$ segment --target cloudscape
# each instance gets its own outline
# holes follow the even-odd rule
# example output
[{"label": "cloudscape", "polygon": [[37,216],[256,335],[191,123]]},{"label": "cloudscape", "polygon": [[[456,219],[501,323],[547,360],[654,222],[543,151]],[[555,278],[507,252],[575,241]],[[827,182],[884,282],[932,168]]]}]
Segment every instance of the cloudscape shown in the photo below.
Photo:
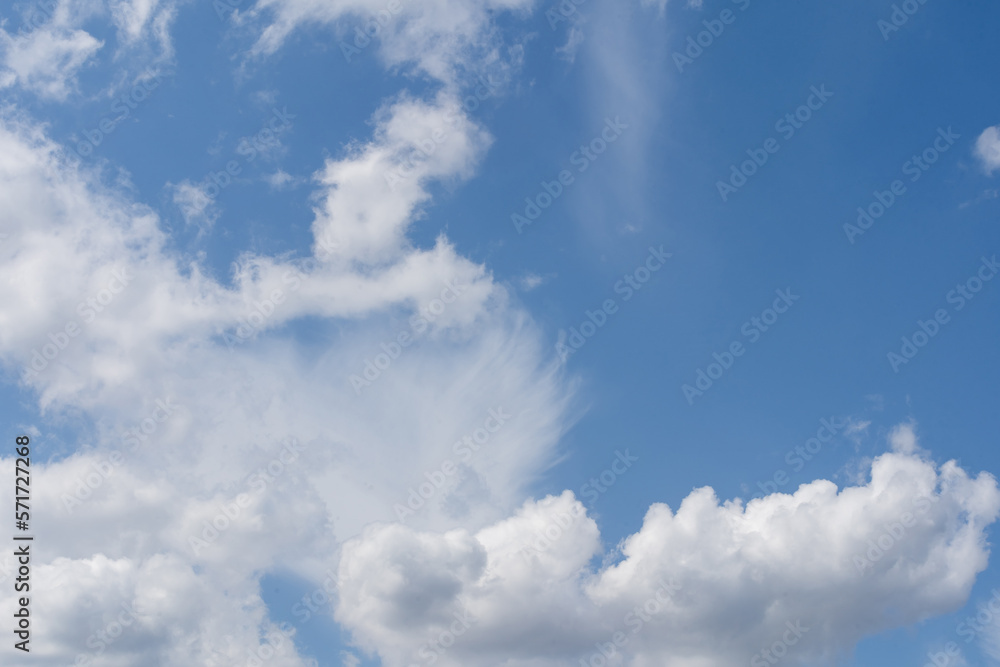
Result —
[{"label": "cloudscape", "polygon": [[1,665],[17,667],[471,667],[988,666],[1000,664],[1000,580],[991,546],[1000,508],[997,398],[1000,267],[1000,97],[995,90],[1000,6],[913,0],[774,6],[750,0],[17,0],[0,4],[0,481],[7,509],[0,553]]}]

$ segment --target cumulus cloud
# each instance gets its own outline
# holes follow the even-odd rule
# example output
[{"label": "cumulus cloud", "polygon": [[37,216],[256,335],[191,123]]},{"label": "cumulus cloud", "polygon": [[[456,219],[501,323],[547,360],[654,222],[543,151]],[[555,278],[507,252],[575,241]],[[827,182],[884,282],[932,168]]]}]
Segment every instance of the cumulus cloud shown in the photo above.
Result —
[{"label": "cumulus cloud", "polygon": [[777,643],[786,664],[810,664],[835,657],[865,636],[957,609],[965,602],[977,574],[986,568],[988,553],[984,532],[1000,511],[1000,491],[991,475],[969,476],[952,462],[937,466],[919,454],[894,451],[876,458],[867,484],[840,489],[825,479],[801,486],[794,494],[775,494],[744,504],[738,500],[721,502],[710,488],[695,489],[675,511],[660,503],[649,508],[640,531],[622,541],[613,564],[593,572],[588,563],[602,553],[597,526],[570,492],[526,503],[512,517],[476,532],[427,533],[396,525],[372,527],[345,545],[340,569],[341,601],[336,615],[368,649],[378,651],[385,665],[404,665],[433,653],[442,665],[563,665],[589,658],[599,644],[623,632],[615,664],[684,666],[746,663]]},{"label": "cumulus cloud", "polygon": [[983,131],[976,141],[975,150],[975,155],[980,161],[982,167],[987,174],[991,174],[1000,168],[1000,125],[991,127]]}]

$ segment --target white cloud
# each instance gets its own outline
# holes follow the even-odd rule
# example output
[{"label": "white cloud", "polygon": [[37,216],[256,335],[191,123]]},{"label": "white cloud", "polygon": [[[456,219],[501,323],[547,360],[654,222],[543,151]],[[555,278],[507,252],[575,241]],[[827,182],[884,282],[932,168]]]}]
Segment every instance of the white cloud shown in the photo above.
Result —
[{"label": "white cloud", "polygon": [[467,178],[491,142],[489,135],[466,116],[458,100],[443,91],[430,103],[403,97],[386,105],[376,114],[377,126],[374,138],[366,144],[355,146],[346,158],[329,162],[318,177],[328,194],[318,210],[313,232],[317,238],[334,238],[338,245],[333,254],[334,259],[349,257],[355,262],[378,263],[397,255],[406,247],[405,232],[419,206],[429,201],[427,183],[434,180]]},{"label": "white cloud", "polygon": [[274,189],[279,190],[283,189],[297,182],[298,180],[283,170],[279,169],[278,171],[265,177],[266,182]]},{"label": "white cloud", "polygon": [[155,11],[161,4],[159,0],[112,0],[110,5],[114,22],[120,32],[120,41],[127,44],[136,42],[143,36],[147,29],[156,19]]},{"label": "white cloud", "polygon": [[[824,480],[743,505],[719,502],[709,488],[694,491],[675,512],[658,503],[602,569],[591,571],[591,559],[603,553],[597,526],[571,494],[522,503],[526,486],[556,459],[570,392],[539,333],[480,268],[458,257],[443,238],[432,250],[413,248],[405,234],[428,181],[465,174],[481,149],[481,131],[463,116],[438,152],[413,165],[408,182],[390,190],[375,165],[388,165],[454,104],[446,95],[432,104],[399,99],[381,112],[373,141],[323,168],[315,227],[318,243],[335,231],[341,244],[310,267],[271,257],[246,256],[227,288],[166,252],[156,215],[69,164],[37,125],[6,119],[0,127],[0,210],[5,210],[0,276],[25,275],[0,306],[0,357],[8,369],[32,364],[34,350],[64,348],[23,386],[39,392],[42,407],[66,417],[84,410],[96,444],[61,462],[38,466],[34,509],[49,540],[35,562],[48,581],[69,583],[38,601],[54,647],[48,665],[67,664],[124,603],[139,600],[137,625],[108,650],[109,664],[185,665],[242,658],[277,637],[256,584],[260,574],[279,567],[319,581],[329,567],[339,570],[338,617],[363,648],[379,651],[386,665],[404,665],[455,622],[466,631],[440,658],[440,664],[561,666],[593,651],[594,642],[632,628],[629,611],[653,598],[661,576],[682,586],[626,645],[635,665],[699,665],[748,659],[798,621],[809,629],[788,664],[829,655],[872,633],[956,609],[988,559],[983,532],[1000,510],[1000,495],[991,476],[971,479],[952,462],[937,468],[921,457],[912,424],[893,431],[894,450],[875,461],[869,483],[840,491]],[[342,331],[336,344],[304,352],[292,336],[253,336],[230,349],[213,334],[258,313],[261,333],[301,315],[368,320]],[[410,348],[394,350],[381,345],[413,330],[407,317],[440,293],[441,281],[459,279],[470,286]],[[491,407],[511,415],[474,454],[455,447],[484,424]],[[345,379],[386,349],[391,361],[358,396]],[[426,481],[434,486],[429,499],[401,524],[394,509]],[[76,305],[107,290],[110,301],[87,323]],[[300,667],[289,639],[271,664]],[[283,438],[296,437],[303,451],[291,460],[280,458]],[[163,422],[155,421],[158,398],[175,407]],[[82,328],[73,340],[59,338],[69,318]],[[870,543],[893,539],[866,565]],[[110,451],[118,449],[127,459],[108,470]],[[109,288],[116,273],[128,281],[115,295]],[[263,306],[276,288],[283,290],[282,303]],[[0,474],[9,475],[13,460],[0,459]],[[297,268],[297,288],[281,279]]]},{"label": "white cloud", "polygon": [[528,273],[519,279],[518,284],[521,290],[525,292],[530,292],[543,284],[548,278],[532,273]]},{"label": "white cloud", "polygon": [[889,442],[893,450],[902,454],[911,455],[915,453],[918,449],[915,425],[911,422],[907,422],[896,426],[889,434]]},{"label": "white cloud", "polygon": [[[574,665],[619,631],[626,632],[625,662],[614,664],[680,666],[742,664],[783,637],[790,622],[803,634],[784,658],[785,665],[814,664],[849,649],[863,637],[956,609],[964,604],[976,576],[988,564],[984,530],[1000,513],[1000,491],[990,474],[970,478],[951,461],[938,468],[918,455],[889,453],[875,459],[868,484],[838,490],[831,482],[820,480],[800,487],[793,495],[775,494],[743,505],[735,501],[720,503],[710,488],[696,489],[675,512],[662,503],[651,507],[639,532],[622,541],[620,560],[594,573],[587,564],[601,552],[597,527],[570,493],[527,503],[512,517],[477,532],[427,533],[399,526],[372,527],[345,545],[340,569],[341,597],[337,617],[365,647],[378,651],[387,667],[419,660],[421,648],[436,653],[440,665]],[[644,623],[638,613],[664,583],[678,588],[669,599],[650,604]],[[459,631],[460,635],[446,651],[427,646],[429,640]],[[543,537],[548,526],[551,546],[520,551]],[[456,618],[472,618],[469,629],[451,625]]]},{"label": "white cloud", "polygon": [[173,190],[172,202],[178,206],[187,224],[198,227],[203,232],[209,230],[220,215],[214,199],[210,196],[205,183],[195,184],[190,181],[186,180],[178,184],[168,184],[169,188]]},{"label": "white cloud", "polygon": [[[94,664],[122,667],[140,664],[184,665],[199,664],[245,664],[248,653],[270,645],[277,655],[270,663],[286,667],[306,667],[306,663],[297,657],[293,646],[294,632],[282,632],[271,622],[255,581],[235,558],[233,569],[209,561],[196,564],[187,552],[169,542],[171,522],[179,520],[178,511],[195,502],[170,482],[149,477],[138,466],[117,468],[103,481],[97,470],[107,465],[102,456],[83,454],[55,464],[32,466],[36,491],[33,495],[35,528],[54,539],[33,543],[33,621],[46,629],[42,648],[32,644],[35,662],[45,667],[77,663],[79,656],[89,657]],[[59,496],[84,484],[89,474],[95,489],[70,515]],[[5,586],[0,598],[5,607],[15,605],[13,588]],[[13,459],[1,459],[0,471],[13,475]]]},{"label": "white cloud", "polygon": [[18,85],[44,98],[63,101],[78,90],[78,75],[82,69],[94,63],[105,42],[97,39],[83,29],[84,24],[97,20],[108,20],[116,29],[116,46],[113,56],[119,66],[102,92],[111,96],[151,75],[159,75],[173,57],[170,29],[177,12],[177,2],[158,0],[113,0],[109,2],[58,0],[51,3],[37,3],[24,17],[24,23],[18,33],[11,34],[0,28],[0,88]]},{"label": "white cloud", "polygon": [[[465,631],[440,664],[564,665],[627,625],[631,610],[649,601],[662,577],[682,584],[629,645],[634,665],[692,666],[748,658],[798,620],[811,629],[788,662],[829,654],[869,634],[960,606],[987,557],[983,531],[996,517],[1000,500],[992,477],[969,478],[951,462],[937,469],[919,456],[914,433],[899,432],[897,450],[874,461],[870,483],[840,491],[824,480],[748,504],[719,503],[710,489],[696,490],[676,510],[654,504],[642,525],[595,573],[590,559],[603,553],[598,527],[570,493],[523,503],[526,488],[558,458],[558,441],[570,424],[572,389],[535,324],[511,304],[485,268],[459,255],[445,236],[422,248],[408,234],[431,201],[431,184],[469,178],[492,140],[460,107],[457,82],[470,51],[482,63],[495,55],[490,11],[525,8],[530,3],[437,1],[409,7],[379,51],[390,65],[410,64],[447,84],[430,99],[396,96],[375,113],[372,137],[352,143],[316,173],[314,244],[304,260],[245,253],[224,280],[170,250],[156,212],[71,162],[38,124],[10,115],[0,117],[0,280],[13,284],[0,303],[0,361],[26,392],[36,392],[42,412],[81,427],[81,450],[63,461],[37,465],[33,500],[41,541],[35,562],[39,579],[58,587],[38,592],[38,623],[49,632],[44,667],[71,664],[87,642],[134,602],[135,619],[102,657],[108,665],[234,664],[271,646],[274,667],[302,667],[289,635],[274,626],[259,591],[260,574],[281,569],[318,581],[329,568],[340,574],[337,614],[362,647],[379,652],[387,665],[405,664],[456,621]],[[372,1],[341,5],[290,0],[260,0],[255,11],[274,20],[257,42],[261,53],[272,52],[295,27],[379,9]],[[935,499],[869,569],[855,565],[887,526],[902,522],[923,494]],[[116,13],[125,42],[156,26],[154,3],[135,1]],[[286,325],[306,316],[333,342],[300,341]],[[211,210],[189,182],[177,200],[195,217]],[[395,510],[423,486],[431,492],[402,524]],[[629,99],[647,100],[635,79],[620,84]],[[629,60],[612,58],[601,70],[611,80]],[[452,284],[462,292],[451,304],[441,297]],[[13,459],[2,458],[0,475],[11,478]],[[285,444],[291,437],[302,447],[289,459]],[[0,604],[10,607],[12,591],[2,588]],[[347,378],[367,378],[357,393]]]},{"label": "white cloud", "polygon": [[1000,125],[991,127],[983,131],[976,141],[975,150],[976,157],[980,160],[982,167],[987,174],[991,174],[1000,168]]},{"label": "white cloud", "polygon": [[[47,370],[45,379],[27,378],[49,400],[110,382],[117,385],[140,370],[142,357],[119,355],[141,343],[130,338],[138,321],[145,346],[158,339],[200,339],[237,326],[242,317],[280,288],[288,299],[261,327],[266,330],[303,315],[356,317],[394,307],[410,307],[433,300],[450,280],[469,284],[461,299],[437,320],[437,325],[464,326],[474,322],[490,299],[503,297],[481,267],[459,257],[443,236],[432,248],[413,248],[405,239],[405,230],[427,195],[423,188],[430,178],[447,178],[466,173],[486,134],[462,117],[431,158],[415,165],[412,175],[392,193],[381,171],[397,165],[392,156],[409,147],[410,134],[430,128],[434,119],[421,104],[404,104],[399,118],[380,124],[382,139],[371,144],[356,158],[330,162],[320,177],[328,192],[317,212],[317,255],[305,264],[246,254],[236,267],[233,290],[204,277],[197,267],[182,267],[163,251],[164,237],[152,210],[104,191],[93,176],[72,166],[37,127],[8,119],[0,125],[0,170],[5,180],[0,200],[8,212],[3,228],[10,238],[0,249],[2,279],[23,278],[26,286],[6,300],[0,314],[5,333],[0,352],[10,362],[28,367],[35,350],[78,313],[77,304],[104,291],[115,269],[131,271],[135,279]],[[210,210],[191,188],[185,188],[178,199],[194,214]]]},{"label": "white cloud", "polygon": [[[663,28],[658,21],[649,21],[646,12],[621,11],[617,5],[604,3],[590,5],[586,26],[586,39],[578,46],[575,61],[586,81],[585,119],[596,132],[608,117],[619,117],[628,128],[610,149],[601,155],[588,177],[601,176],[589,187],[575,189],[567,202],[579,227],[594,245],[603,248],[614,247],[622,232],[642,225],[641,221],[655,218],[657,214],[646,209],[651,186],[648,169],[650,138],[660,124],[663,111],[663,78],[645,65],[649,50],[662,40]],[[593,138],[584,134],[578,137],[581,144]]]},{"label": "white cloud", "polygon": [[[429,248],[417,248],[405,237],[433,181],[467,177],[489,142],[488,134],[469,120],[451,95],[443,93],[430,103],[401,98],[379,112],[374,136],[319,172],[315,254],[302,261],[247,254],[236,263],[231,285],[217,282],[196,264],[170,253],[156,213],[69,159],[40,126],[18,116],[0,117],[0,203],[4,241],[0,248],[0,279],[19,280],[0,306],[0,359],[9,375],[20,375],[23,390],[37,393],[42,412],[75,420],[93,443],[66,461],[38,467],[35,511],[52,519],[38,530],[58,536],[35,561],[50,580],[68,576],[82,581],[51,620],[52,653],[44,664],[67,664],[118,605],[142,594],[144,569],[161,562],[170,566],[154,575],[191,594],[176,613],[154,603],[134,633],[124,634],[104,659],[110,664],[190,665],[244,659],[270,625],[256,583],[260,573],[278,567],[312,576],[335,564],[338,543],[370,523],[396,519],[393,506],[448,460],[458,464],[447,485],[408,522],[432,530],[454,521],[474,526],[498,520],[520,502],[526,485],[552,461],[565,424],[566,388],[537,329],[514,309],[483,267],[458,256],[443,235]],[[336,344],[304,353],[293,337],[262,335],[304,315],[345,325]],[[460,461],[453,444],[480,427],[493,407],[512,416],[475,457]],[[348,382],[403,331],[411,342],[359,397]],[[285,436],[308,445],[300,461],[257,493],[254,470],[271,471]],[[240,499],[242,493],[251,497],[231,526],[197,554],[191,543]],[[164,425],[152,421],[157,398],[182,405]],[[152,427],[149,443],[132,451],[125,430]],[[462,294],[440,311],[433,305],[450,283]],[[209,210],[190,188],[178,199],[201,212]],[[402,167],[406,172],[392,189],[382,171]],[[98,606],[85,607],[90,590],[107,590]],[[122,450],[127,461],[106,472],[113,450]],[[268,664],[302,665],[291,652]],[[415,156],[428,131],[435,147]],[[78,608],[93,612],[87,619],[70,616]]]},{"label": "white cloud", "polygon": [[979,196],[974,199],[963,202],[959,205],[960,210],[966,208],[972,205],[980,204],[982,202],[1000,198],[1000,188],[991,188],[983,191]]},{"label": "white cloud", "polygon": [[53,25],[49,25],[27,33],[12,35],[0,29],[0,49],[6,85],[18,84],[42,97],[63,100],[77,89],[77,73],[104,44],[83,30],[73,30]]},{"label": "white cloud", "polygon": [[248,15],[251,20],[266,23],[252,52],[257,55],[269,55],[277,51],[292,32],[300,27],[312,24],[330,25],[342,20],[345,24],[343,31],[344,43],[353,46],[353,30],[381,14],[384,18],[379,28],[379,53],[388,68],[412,65],[425,74],[440,81],[452,84],[457,83],[467,71],[477,72],[482,66],[498,64],[501,60],[492,17],[501,11],[527,12],[533,4],[533,0],[483,0],[479,2],[464,0],[426,0],[422,2],[402,2],[398,14],[391,14],[387,0],[350,0],[338,3],[316,2],[312,0],[258,0]]}]

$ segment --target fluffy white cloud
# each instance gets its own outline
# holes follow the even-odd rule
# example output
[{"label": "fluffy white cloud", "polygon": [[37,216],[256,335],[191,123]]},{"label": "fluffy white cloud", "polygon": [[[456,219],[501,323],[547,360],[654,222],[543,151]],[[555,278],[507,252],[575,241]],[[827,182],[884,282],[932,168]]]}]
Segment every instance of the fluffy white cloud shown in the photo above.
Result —
[{"label": "fluffy white cloud", "polygon": [[976,157],[980,160],[982,167],[988,174],[992,174],[996,170],[1000,169],[1000,125],[990,127],[983,131],[976,141],[975,150]]},{"label": "fluffy white cloud", "polygon": [[432,653],[441,665],[566,665],[588,658],[619,631],[624,634],[615,664],[679,667],[750,663],[766,649],[783,655],[784,664],[814,664],[853,646],[862,637],[959,608],[965,602],[977,574],[987,567],[985,529],[1000,513],[1000,491],[990,474],[971,478],[951,461],[939,467],[914,452],[894,451],[875,459],[868,484],[840,489],[824,479],[802,486],[793,494],[776,494],[744,504],[738,501],[719,502],[711,488],[696,489],[675,512],[662,503],[650,507],[640,531],[622,542],[616,562],[593,573],[588,564],[601,550],[596,526],[570,492],[525,504],[514,516],[477,532],[427,533],[399,526],[372,527],[345,545],[340,570],[342,599],[336,617],[388,666],[427,662]]},{"label": "fluffy white cloud", "polygon": [[331,254],[331,261],[349,259],[361,263],[376,264],[398,256],[407,244],[405,233],[419,205],[430,199],[426,186],[432,180],[468,177],[479,158],[490,144],[490,136],[467,117],[457,99],[442,92],[432,104],[405,97],[382,108],[376,115],[378,128],[372,141],[356,148],[345,159],[328,162],[319,179],[328,194],[317,212],[314,233],[317,238],[331,239],[336,245]]},{"label": "fluffy white cloud", "polygon": [[[194,559],[190,551],[171,544],[179,524],[192,520],[184,506],[198,503],[190,495],[195,485],[181,491],[173,482],[153,479],[133,464],[108,467],[107,454],[88,453],[49,465],[33,465],[33,525],[40,539],[32,544],[32,619],[36,629],[32,645],[33,661],[46,667],[78,663],[81,656],[91,659],[83,664],[123,667],[139,664],[187,665],[194,664],[246,664],[249,651],[275,651],[273,663],[285,667],[307,667],[294,650],[294,631],[272,624],[259,593],[259,586],[238,557],[231,566],[216,557]],[[15,604],[13,588],[4,585],[0,603],[12,608]],[[13,459],[2,459],[0,467],[4,474],[13,475]],[[66,495],[79,493],[81,497],[67,511]],[[247,550],[236,534],[228,536],[237,549]],[[250,559],[257,565],[267,562],[268,555]],[[221,551],[226,545],[220,541],[212,550]],[[292,521],[290,526],[306,529],[301,523]]]}]

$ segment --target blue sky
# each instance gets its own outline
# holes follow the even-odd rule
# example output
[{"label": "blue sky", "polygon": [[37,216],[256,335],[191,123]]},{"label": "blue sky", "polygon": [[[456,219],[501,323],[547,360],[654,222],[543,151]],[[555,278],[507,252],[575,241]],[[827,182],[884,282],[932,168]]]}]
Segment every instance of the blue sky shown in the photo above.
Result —
[{"label": "blue sky", "polygon": [[[431,665],[419,647],[466,611],[479,619],[436,664],[569,665],[589,661],[631,607],[649,598],[653,574],[679,578],[685,592],[609,664],[924,664],[954,640],[962,651],[946,664],[991,665],[1000,661],[1000,620],[965,642],[956,628],[1000,587],[989,551],[999,507],[996,409],[1000,156],[1000,106],[995,86],[1000,6],[953,6],[935,0],[771,7],[756,0],[689,2],[489,0],[367,1],[246,0],[231,11],[175,0],[60,0],[52,12],[21,2],[0,9],[1,234],[7,304],[0,307],[3,437],[31,433],[37,469],[41,576],[74,580],[38,594],[40,664],[67,664],[84,654],[95,664],[244,664],[283,621],[297,628],[272,665]],[[90,492],[74,489],[170,397],[182,406]],[[865,573],[852,558],[925,494],[936,504]],[[86,639],[112,622],[121,599],[140,600],[140,622],[97,656]],[[77,305],[100,292],[123,266],[134,275],[90,323]],[[797,619],[817,628],[772,661],[759,657]],[[396,508],[440,471],[445,484],[404,522]],[[587,511],[542,550],[532,536],[576,508]],[[84,322],[80,336],[50,356],[43,349],[69,321]],[[209,541],[202,528],[233,502],[241,514]],[[319,589],[330,595],[307,623],[294,605]],[[488,439],[465,462],[452,444],[478,431]],[[382,11],[385,23],[367,46],[353,32]],[[305,444],[293,462],[278,459],[288,437]],[[277,459],[272,481],[252,475]],[[514,415],[506,426],[489,411],[502,407]],[[184,603],[161,591],[198,591]]]}]

